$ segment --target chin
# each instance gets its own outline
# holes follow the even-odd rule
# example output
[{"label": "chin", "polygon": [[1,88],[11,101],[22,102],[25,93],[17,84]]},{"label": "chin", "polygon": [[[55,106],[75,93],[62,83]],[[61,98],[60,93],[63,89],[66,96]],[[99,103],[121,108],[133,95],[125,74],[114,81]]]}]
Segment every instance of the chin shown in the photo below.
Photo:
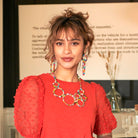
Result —
[{"label": "chin", "polygon": [[77,68],[77,65],[73,65],[75,66],[63,66],[64,69],[72,69]]},{"label": "chin", "polygon": [[61,68],[68,69],[73,69],[78,67],[78,64],[70,63],[63,63],[59,65]]}]

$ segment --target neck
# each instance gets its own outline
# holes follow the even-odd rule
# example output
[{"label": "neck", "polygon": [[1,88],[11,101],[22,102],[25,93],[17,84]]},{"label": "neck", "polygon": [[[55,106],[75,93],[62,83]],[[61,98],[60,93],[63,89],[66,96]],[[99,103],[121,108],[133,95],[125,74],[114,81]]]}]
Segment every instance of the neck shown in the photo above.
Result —
[{"label": "neck", "polygon": [[62,69],[57,68],[55,72],[54,73],[56,78],[63,81],[74,82],[78,82],[78,80],[77,69],[72,70],[68,69],[70,70]]}]

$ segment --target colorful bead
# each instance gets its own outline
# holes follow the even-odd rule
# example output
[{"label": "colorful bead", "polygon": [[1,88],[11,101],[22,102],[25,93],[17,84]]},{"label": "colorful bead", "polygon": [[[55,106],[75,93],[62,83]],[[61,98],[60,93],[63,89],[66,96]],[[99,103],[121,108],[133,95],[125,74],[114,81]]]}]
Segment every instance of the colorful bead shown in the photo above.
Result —
[{"label": "colorful bead", "polygon": [[87,57],[88,56],[84,54],[82,60],[82,74],[85,75],[86,67]]},{"label": "colorful bead", "polygon": [[[85,92],[82,88],[81,81],[82,80],[78,77],[80,84],[80,88],[81,89],[77,90],[77,92],[73,95],[69,93],[66,93],[65,95],[64,91],[60,86],[59,82],[57,82],[57,80],[53,72],[54,80],[55,80],[53,84],[54,89],[53,90],[53,95],[59,98],[62,98],[62,100],[66,105],[71,106],[75,105],[75,104],[79,107],[83,107],[87,99],[87,98],[84,94]],[[65,99],[67,96],[68,96],[73,99],[73,103],[67,103]],[[56,94],[56,91],[58,90],[62,91],[61,92],[60,96],[59,94]]]},{"label": "colorful bead", "polygon": [[52,74],[55,70],[55,61],[51,60],[50,67],[50,71]]}]

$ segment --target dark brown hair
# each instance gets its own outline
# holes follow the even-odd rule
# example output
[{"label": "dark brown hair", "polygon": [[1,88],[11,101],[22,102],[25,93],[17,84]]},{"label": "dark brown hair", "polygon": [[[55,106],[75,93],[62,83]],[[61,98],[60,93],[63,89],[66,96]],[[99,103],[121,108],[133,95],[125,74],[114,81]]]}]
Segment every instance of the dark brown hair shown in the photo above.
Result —
[{"label": "dark brown hair", "polygon": [[44,48],[48,51],[45,57],[46,59],[46,60],[50,61],[54,59],[54,49],[53,44],[57,37],[62,31],[63,30],[67,33],[70,28],[74,31],[75,35],[80,36],[83,38],[84,42],[84,49],[87,44],[88,41],[89,43],[89,47],[88,45],[87,52],[89,56],[91,48],[94,38],[93,32],[89,25],[87,24],[86,20],[87,20],[89,16],[88,13],[83,14],[82,12],[75,13],[71,8],[68,8],[62,15],[53,17],[51,21],[49,22],[50,24],[50,28],[49,26],[50,32],[50,33],[47,39],[46,48]]}]

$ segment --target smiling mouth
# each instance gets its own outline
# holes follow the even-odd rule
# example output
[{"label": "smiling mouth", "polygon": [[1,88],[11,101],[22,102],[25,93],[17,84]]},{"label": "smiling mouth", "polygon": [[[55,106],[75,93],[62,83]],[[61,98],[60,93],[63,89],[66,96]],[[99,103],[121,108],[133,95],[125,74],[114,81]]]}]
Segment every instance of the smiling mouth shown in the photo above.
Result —
[{"label": "smiling mouth", "polygon": [[65,58],[67,57],[61,59],[65,62],[69,62],[73,60],[73,58],[69,57]]}]

